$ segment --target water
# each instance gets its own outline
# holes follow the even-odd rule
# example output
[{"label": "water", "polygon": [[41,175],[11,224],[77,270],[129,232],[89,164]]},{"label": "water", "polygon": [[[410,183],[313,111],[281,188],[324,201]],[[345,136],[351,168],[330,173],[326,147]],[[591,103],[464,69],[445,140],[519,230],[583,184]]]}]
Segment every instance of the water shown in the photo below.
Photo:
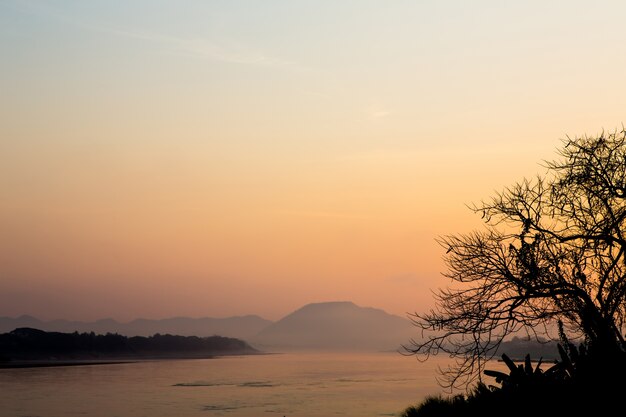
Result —
[{"label": "water", "polygon": [[266,416],[311,417],[348,416],[352,417],[395,416],[409,405],[417,403],[427,395],[440,393],[442,389],[437,384],[435,378],[437,366],[443,363],[435,357],[424,363],[397,353],[357,354],[352,353],[294,354],[231,357],[202,360],[185,360],[151,361],[124,364],[0,370],[0,415],[10,417],[66,417],[79,416],[102,417],[172,417],[211,417],[215,416],[244,417]]}]

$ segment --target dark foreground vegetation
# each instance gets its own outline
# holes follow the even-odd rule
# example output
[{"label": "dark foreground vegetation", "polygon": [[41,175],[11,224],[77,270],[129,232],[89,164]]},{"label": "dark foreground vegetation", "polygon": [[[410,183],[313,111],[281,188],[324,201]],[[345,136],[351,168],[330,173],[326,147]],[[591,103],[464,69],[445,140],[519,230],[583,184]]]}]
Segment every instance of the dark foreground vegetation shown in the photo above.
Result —
[{"label": "dark foreground vegetation", "polygon": [[[472,233],[447,236],[440,239],[448,271],[443,274],[457,284],[436,293],[436,307],[427,313],[414,315],[414,322],[422,331],[424,338],[413,342],[407,349],[411,354],[428,356],[443,353],[457,359],[456,365],[442,374],[443,385],[452,388],[471,387],[469,394],[447,398],[430,398],[418,406],[406,410],[405,417],[418,416],[521,415],[549,416],[624,415],[623,398],[626,392],[626,223],[626,128],[616,132],[565,140],[556,160],[544,163],[547,174],[515,184],[472,208],[485,221],[484,229]],[[533,366],[529,358],[520,366],[503,356],[509,368],[509,374],[486,370],[490,359],[500,356],[506,337],[523,333],[533,338],[546,337],[560,342],[558,363],[551,367]],[[495,386],[484,385],[482,378],[495,378]],[[583,341],[576,348],[569,340]]]},{"label": "dark foreground vegetation", "polygon": [[626,355],[618,354],[612,357],[597,357],[583,344],[577,347],[569,343],[566,348],[559,344],[560,359],[550,366],[540,363],[533,363],[529,354],[521,364],[514,362],[505,354],[501,355],[508,368],[508,372],[485,370],[483,374],[495,380],[496,386],[479,381],[469,393],[450,396],[430,396],[418,405],[409,407],[403,412],[402,417],[511,416],[572,416],[619,415],[614,412],[623,409],[623,397],[626,392]]},{"label": "dark foreground vegetation", "polygon": [[218,336],[205,337],[164,335],[156,334],[150,337],[127,337],[116,334],[97,335],[93,333],[68,333],[50,332],[29,328],[20,328],[8,333],[0,334],[0,365],[26,361],[92,360],[164,358],[210,357],[215,355],[246,354],[260,353],[241,340]]}]

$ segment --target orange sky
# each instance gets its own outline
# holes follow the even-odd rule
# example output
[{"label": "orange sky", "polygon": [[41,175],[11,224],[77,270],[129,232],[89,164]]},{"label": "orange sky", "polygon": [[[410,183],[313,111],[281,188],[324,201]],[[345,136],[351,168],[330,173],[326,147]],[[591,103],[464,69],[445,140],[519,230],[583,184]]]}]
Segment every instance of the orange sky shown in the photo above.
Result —
[{"label": "orange sky", "polygon": [[621,20],[626,8],[621,2],[602,2],[591,7],[582,2],[393,2],[184,2],[4,2],[0,3],[0,215],[0,316],[30,314],[42,318],[94,319],[108,317],[126,321],[137,317],[260,315],[274,320],[311,301],[348,300],[397,314],[423,310],[432,304],[431,290],[448,283],[441,278],[443,252],[434,241],[436,236],[479,228],[481,222],[464,207],[517,180],[542,172],[540,161],[552,158],[561,138],[621,128],[626,107],[626,86],[623,75],[626,39]]}]

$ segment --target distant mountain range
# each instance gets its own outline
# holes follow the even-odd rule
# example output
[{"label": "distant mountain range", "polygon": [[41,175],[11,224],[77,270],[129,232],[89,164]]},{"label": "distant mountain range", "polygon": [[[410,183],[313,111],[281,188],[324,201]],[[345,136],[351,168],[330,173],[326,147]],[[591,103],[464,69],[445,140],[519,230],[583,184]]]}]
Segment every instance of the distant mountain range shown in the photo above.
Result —
[{"label": "distant mountain range", "polygon": [[50,332],[70,333],[75,332],[93,332],[97,334],[115,333],[126,336],[151,336],[158,333],[185,336],[191,336],[206,337],[216,335],[237,338],[246,340],[257,334],[273,322],[254,315],[223,318],[194,318],[180,317],[157,320],[143,319],[137,319],[127,323],[121,323],[111,319],[104,319],[92,322],[71,321],[65,320],[42,321],[31,316],[24,315],[16,318],[0,317],[0,333],[6,333],[18,328],[34,328]]},{"label": "distant mountain range", "polygon": [[[324,302],[305,305],[275,322],[253,315],[224,318],[191,318],[181,317],[158,320],[139,319],[126,323],[121,323],[111,319],[86,322],[62,320],[43,321],[27,315],[15,318],[0,317],[0,333],[8,333],[17,328],[32,328],[50,332],[74,333],[92,332],[99,334],[115,333],[130,337],[134,336],[171,335],[207,337],[216,335],[244,340],[259,350],[267,352],[280,352],[298,350],[359,350],[376,351],[397,350],[419,336],[418,331],[408,319],[389,314],[379,309],[358,306],[351,302]],[[541,343],[515,338],[502,344],[499,350],[514,358],[522,358],[529,352],[532,358],[556,358],[556,343]]]},{"label": "distant mountain range", "polygon": [[291,313],[277,322],[273,322],[254,315],[225,318],[188,318],[182,317],[157,320],[139,319],[126,323],[121,323],[109,318],[92,322],[60,320],[44,321],[26,315],[16,318],[0,317],[0,333],[6,333],[18,328],[28,327],[50,332],[72,333],[93,332],[97,334],[115,333],[126,336],[150,336],[158,333],[185,336],[195,336],[204,337],[217,335],[245,340],[261,350],[270,351],[300,350],[304,349],[317,350],[396,350],[416,334],[416,329],[408,319],[389,314],[379,309],[358,306],[351,302],[326,302],[309,304]]}]

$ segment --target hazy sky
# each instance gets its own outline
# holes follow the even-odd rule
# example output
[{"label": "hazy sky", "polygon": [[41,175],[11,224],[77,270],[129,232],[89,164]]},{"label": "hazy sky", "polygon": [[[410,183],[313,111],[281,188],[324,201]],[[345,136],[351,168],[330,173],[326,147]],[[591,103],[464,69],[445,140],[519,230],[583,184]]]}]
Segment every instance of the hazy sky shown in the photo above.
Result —
[{"label": "hazy sky", "polygon": [[539,162],[552,157],[562,138],[619,129],[626,120],[626,60],[625,1],[233,1],[4,1],[0,4],[0,315],[30,314],[46,319],[62,318],[80,319],[259,314],[274,320],[308,302],[346,300],[402,315],[432,306],[430,289],[449,284],[441,277],[443,252],[434,239],[440,235],[480,228],[480,219],[465,208],[515,181],[543,172]]}]

